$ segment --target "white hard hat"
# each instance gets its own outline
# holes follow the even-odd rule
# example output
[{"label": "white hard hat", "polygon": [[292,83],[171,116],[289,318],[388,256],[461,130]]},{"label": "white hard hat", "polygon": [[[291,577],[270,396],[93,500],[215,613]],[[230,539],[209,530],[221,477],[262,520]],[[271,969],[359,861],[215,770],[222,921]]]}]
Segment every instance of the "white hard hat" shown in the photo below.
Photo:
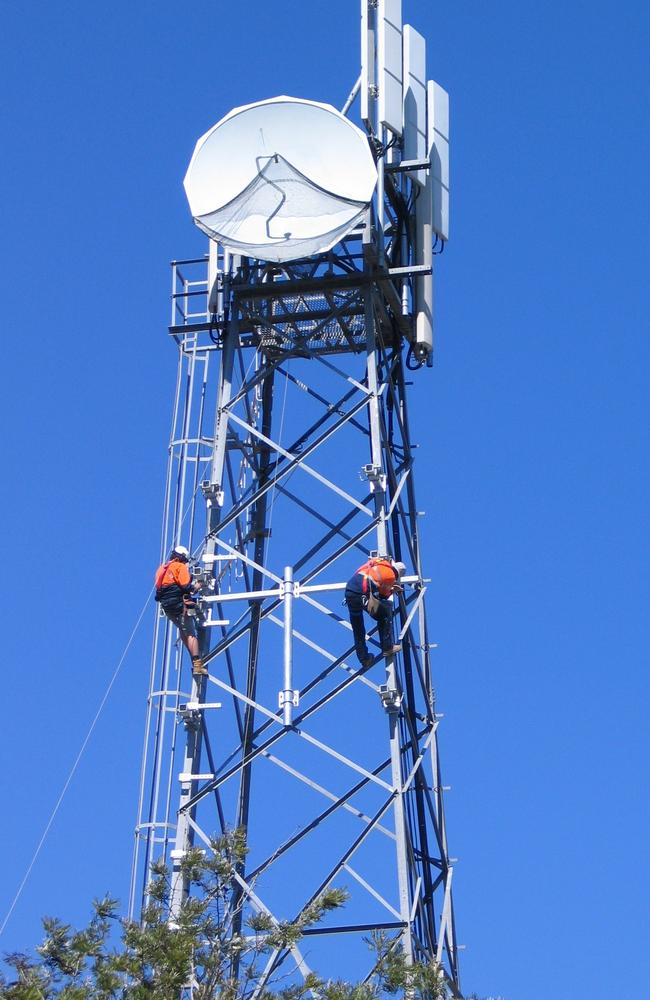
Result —
[{"label": "white hard hat", "polygon": [[188,548],[180,544],[175,546],[173,550],[174,554],[188,558],[189,556],[189,552]]},{"label": "white hard hat", "polygon": [[400,577],[403,575],[406,569],[406,565],[400,561],[393,561],[392,565],[394,569]]}]

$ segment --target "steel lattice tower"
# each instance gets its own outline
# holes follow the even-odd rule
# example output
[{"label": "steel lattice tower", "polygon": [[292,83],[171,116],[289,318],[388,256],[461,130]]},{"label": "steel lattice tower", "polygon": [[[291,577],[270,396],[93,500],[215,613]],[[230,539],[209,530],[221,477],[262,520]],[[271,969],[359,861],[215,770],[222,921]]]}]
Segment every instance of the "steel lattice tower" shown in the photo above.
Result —
[{"label": "steel lattice tower", "polygon": [[[179,350],[161,544],[162,559],[178,541],[188,545],[203,578],[201,643],[210,677],[194,679],[171,624],[160,614],[156,617],[130,911],[140,911],[151,862],[163,857],[173,869],[173,906],[186,892],[179,861],[192,844],[209,848],[213,835],[243,826],[249,848],[245,870],[234,890],[247,908],[292,920],[328,885],[345,885],[351,896],[344,910],[306,936],[290,953],[272,955],[264,976],[285,969],[304,975],[311,965],[336,975],[331,955],[342,956],[359,979],[370,972],[363,937],[374,929],[386,931],[415,959],[442,963],[451,993],[461,996],[437,734],[438,727],[426,617],[427,574],[422,563],[414,452],[409,426],[408,393],[429,389],[428,353],[417,340],[418,316],[430,298],[431,240],[422,255],[414,235],[414,186],[396,150],[387,153],[387,133],[377,124],[374,136],[380,180],[376,202],[360,225],[329,253],[279,266],[233,255],[213,241],[205,258],[173,263],[171,334]],[[359,667],[342,598],[346,581],[371,553],[386,553],[407,564],[406,585],[395,612],[395,627],[403,652],[384,660],[372,632],[373,666]]]}]

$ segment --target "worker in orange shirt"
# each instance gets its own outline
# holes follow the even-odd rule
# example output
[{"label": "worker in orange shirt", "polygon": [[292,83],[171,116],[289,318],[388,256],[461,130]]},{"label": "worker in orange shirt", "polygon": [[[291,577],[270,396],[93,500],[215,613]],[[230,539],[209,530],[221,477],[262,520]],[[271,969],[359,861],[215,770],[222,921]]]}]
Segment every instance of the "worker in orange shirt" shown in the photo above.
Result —
[{"label": "worker in orange shirt", "polygon": [[155,575],[155,600],[159,602],[167,618],[178,627],[181,640],[192,658],[193,675],[207,675],[208,671],[204,665],[200,654],[195,617],[191,612],[197,607],[192,595],[201,586],[193,580],[188,568],[189,552],[185,546],[177,544],[170,554],[169,559],[158,568]]},{"label": "worker in orange shirt", "polygon": [[393,643],[392,628],[393,605],[390,599],[394,593],[403,591],[399,581],[406,568],[403,562],[395,562],[384,556],[371,559],[357,570],[346,586],[345,599],[354,636],[356,654],[363,667],[370,666],[374,657],[369,653],[366,641],[365,621],[363,615],[364,610],[377,621],[380,642],[383,655],[389,656],[401,651],[401,646]]}]

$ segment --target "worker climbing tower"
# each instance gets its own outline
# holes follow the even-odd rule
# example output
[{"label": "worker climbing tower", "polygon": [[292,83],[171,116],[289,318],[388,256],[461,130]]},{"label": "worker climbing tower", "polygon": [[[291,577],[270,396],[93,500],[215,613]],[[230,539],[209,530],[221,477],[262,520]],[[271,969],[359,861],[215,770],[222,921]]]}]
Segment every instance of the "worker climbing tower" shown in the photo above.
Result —
[{"label": "worker climbing tower", "polygon": [[[180,862],[193,845],[210,851],[213,838],[226,830],[244,829],[249,854],[233,888],[242,914],[264,913],[272,920],[295,920],[326,886],[346,886],[349,901],[288,951],[271,953],[261,985],[277,976],[305,976],[311,967],[327,976],[363,979],[373,972],[365,937],[380,931],[411,959],[440,963],[450,994],[461,996],[440,762],[430,640],[426,618],[427,568],[423,565],[420,536],[425,524],[416,500],[417,466],[409,419],[409,394],[431,391],[433,262],[448,237],[448,99],[443,89],[427,79],[425,39],[402,21],[401,0],[361,0],[361,75],[341,113],[328,104],[283,96],[232,110],[199,140],[184,180],[192,215],[209,237],[207,256],[173,263],[171,335],[179,351],[161,545],[162,558],[179,542],[190,547],[194,577],[201,583],[197,623],[207,677],[194,677],[171,622],[156,612],[130,911],[136,917],[145,901],[150,863],[163,858],[172,869],[172,912],[188,893]],[[397,653],[384,658],[374,629],[368,635],[373,662],[359,665],[343,597],[346,580],[372,555],[386,555],[407,565],[393,610]],[[363,130],[347,117],[358,96]]]}]

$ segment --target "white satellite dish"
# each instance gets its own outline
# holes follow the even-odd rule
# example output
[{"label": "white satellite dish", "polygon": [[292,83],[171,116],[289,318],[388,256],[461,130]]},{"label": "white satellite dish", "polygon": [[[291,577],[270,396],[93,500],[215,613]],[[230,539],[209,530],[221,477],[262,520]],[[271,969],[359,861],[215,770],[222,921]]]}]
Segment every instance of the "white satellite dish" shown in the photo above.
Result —
[{"label": "white satellite dish", "polygon": [[328,251],[356,225],[370,201],[378,176],[365,134],[332,106],[285,96],[234,109],[198,140],[183,183],[195,223],[212,238],[237,253],[278,263]]}]

